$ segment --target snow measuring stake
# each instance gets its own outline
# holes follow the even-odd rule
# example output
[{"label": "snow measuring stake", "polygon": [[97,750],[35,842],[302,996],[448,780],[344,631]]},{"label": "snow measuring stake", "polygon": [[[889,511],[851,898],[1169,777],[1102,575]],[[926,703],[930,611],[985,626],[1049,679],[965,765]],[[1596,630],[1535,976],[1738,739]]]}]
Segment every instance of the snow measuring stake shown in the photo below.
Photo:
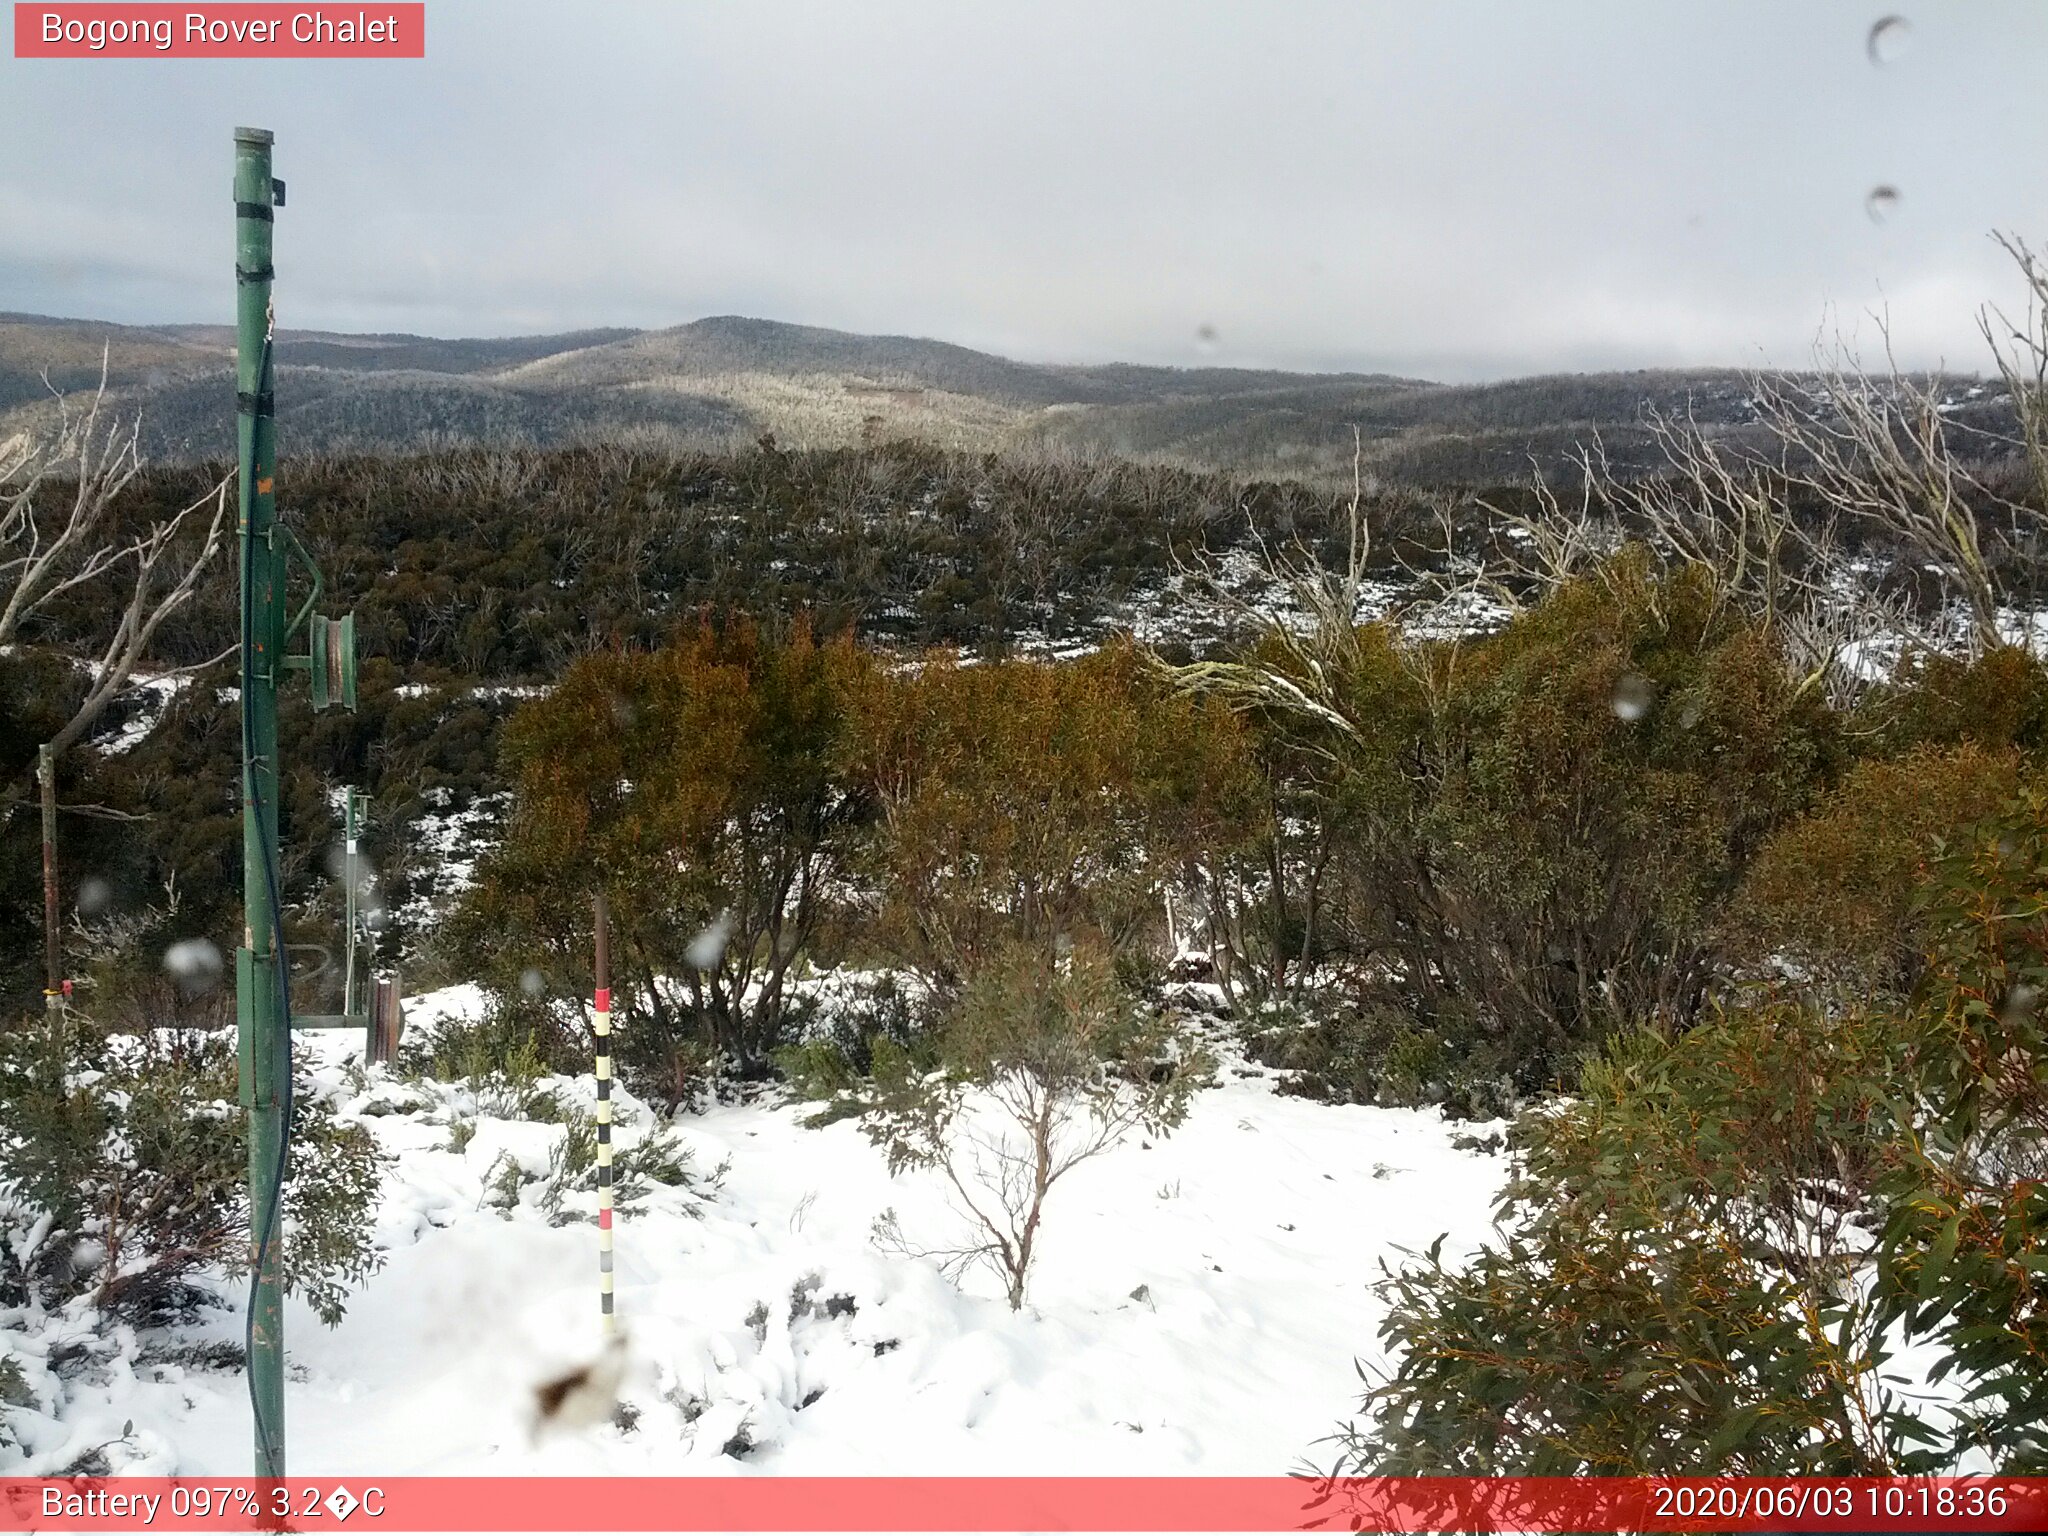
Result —
[{"label": "snow measuring stake", "polygon": [[612,1139],[613,1107],[611,1095],[611,1000],[608,959],[609,943],[608,911],[605,896],[601,890],[593,898],[594,970],[593,1015],[597,1104],[597,1170],[599,1207],[600,1311],[604,1333],[608,1338],[616,1333],[614,1255],[614,1172]]},{"label": "snow measuring stake", "polygon": [[[247,1114],[252,1280],[245,1338],[257,1476],[279,1478],[286,1472],[283,1406],[282,1266],[283,1200],[292,1100],[291,1029],[297,1027],[364,1029],[368,1060],[389,1059],[400,1026],[395,978],[375,982],[367,1011],[359,1012],[352,953],[342,1014],[292,1017],[282,915],[278,830],[278,688],[282,671],[308,671],[315,709],[356,706],[356,670],[352,617],[331,619],[312,613],[325,588],[318,565],[276,513],[272,272],[273,211],[284,204],[284,184],[271,176],[271,131],[239,127],[235,132],[238,501],[244,838],[244,941],[236,956],[240,1098]],[[346,808],[353,945],[354,841],[360,804],[351,792]],[[295,563],[311,587],[298,613],[287,618],[287,585]],[[288,655],[287,646],[306,629],[308,652]]]}]

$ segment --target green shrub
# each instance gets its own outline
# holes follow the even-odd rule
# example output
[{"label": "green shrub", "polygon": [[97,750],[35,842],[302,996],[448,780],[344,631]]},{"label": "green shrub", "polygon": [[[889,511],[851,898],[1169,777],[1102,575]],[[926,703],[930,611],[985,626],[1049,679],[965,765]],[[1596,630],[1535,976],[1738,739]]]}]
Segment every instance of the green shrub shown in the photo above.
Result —
[{"label": "green shrub", "polygon": [[1909,1081],[1918,1087],[1922,1111],[1904,1138],[1906,1154],[1888,1182],[1879,1297],[1886,1320],[1943,1344],[1936,1379],[1952,1374],[1971,1388],[1950,1435],[1959,1444],[1975,1444],[2015,1471],[2048,1472],[2048,1005],[2048,788],[2036,785],[1950,842],[1923,899],[1941,938],[1921,990]]},{"label": "green shrub", "polygon": [[1497,1041],[1459,1019],[1456,1005],[1446,1005],[1426,1027],[1403,1007],[1380,999],[1320,1006],[1313,995],[1267,1006],[1245,1024],[1246,1048],[1253,1059],[1289,1074],[1280,1083],[1285,1092],[1328,1102],[1375,1104],[1390,1107],[1440,1106],[1452,1119],[1495,1119],[1514,1113],[1543,1083],[1522,1082],[1528,1066],[1502,1051]]},{"label": "green shrub", "polygon": [[1398,641],[1384,625],[1347,629],[1326,615],[1310,645],[1274,633],[1239,662],[1184,668],[1183,684],[1230,700],[1255,721],[1272,800],[1264,873],[1242,858],[1235,887],[1271,918],[1211,917],[1237,952],[1266,949],[1273,976],[1342,975],[1359,996],[1357,1025],[1320,1030],[1323,1091],[1406,1093],[1405,1081],[1434,1081],[1432,1057],[1460,1064],[1473,1086],[1506,1080],[1510,1100],[1570,1079],[1583,1052],[1610,1032],[1644,1023],[1674,1035],[1700,1019],[1726,969],[1721,919],[1759,845],[1824,787],[1843,753],[1838,717],[1788,673],[1773,637],[1746,620],[1705,570],[1666,573],[1632,547],[1556,589],[1494,633],[1450,642]]},{"label": "green shrub", "polygon": [[2001,646],[1972,658],[1934,654],[1922,655],[1903,679],[1874,696],[1861,710],[1880,745],[1897,752],[1916,746],[1947,746],[1969,743],[1993,753],[2007,747],[2036,752],[2048,747],[2048,662],[2019,646]]},{"label": "green shrub", "polygon": [[[1903,1448],[1871,1415],[1885,1410],[1876,1380],[1877,1326],[1844,1258],[1850,1220],[1870,1197],[1882,1144],[1872,1128],[1885,1092],[1886,1041],[1856,1037],[1800,1004],[1774,1004],[1705,1024],[1671,1048],[1653,1041],[1587,1066],[1581,1099],[1532,1111],[1516,1128],[1520,1164],[1503,1206],[1503,1238],[1461,1269],[1445,1263],[1439,1245],[1386,1282],[1391,1308],[1381,1334],[1404,1351],[1391,1379],[1369,1398],[1370,1428],[1347,1432],[1346,1454],[1377,1472],[1559,1475],[1628,1472],[1878,1472]],[[1841,1185],[1815,1210],[1804,1195],[1808,1181]]]},{"label": "green shrub", "polygon": [[982,1265],[1000,1277],[1012,1309],[1021,1308],[1040,1239],[1047,1197],[1068,1172],[1141,1129],[1163,1136],[1184,1119],[1192,1090],[1207,1078],[1209,1061],[1120,990],[1106,955],[1081,948],[1057,961],[1024,947],[1004,951],[971,976],[936,1042],[939,1070],[930,1070],[907,1050],[881,1039],[875,1043],[871,1102],[861,1122],[867,1136],[885,1150],[891,1174],[922,1168],[939,1174],[957,1198],[964,1236],[913,1243],[887,1213],[876,1230],[885,1244],[938,1260],[951,1275]]},{"label": "green shrub", "polygon": [[477,1096],[476,1113],[511,1119],[551,1118],[538,1083],[544,1076],[590,1070],[590,1045],[572,1039],[560,1016],[541,1001],[516,992],[492,997],[481,1017],[474,1019],[447,1019],[402,1041],[397,1065],[400,1073],[409,1079],[468,1084]]},{"label": "green shrub", "polygon": [[[1675,1042],[1626,1036],[1586,1069],[1581,1097],[1529,1111],[1514,1130],[1519,1162],[1502,1210],[1501,1240],[1461,1266],[1444,1262],[1440,1241],[1420,1263],[1388,1275],[1384,1338],[1401,1352],[1390,1378],[1366,1398],[1367,1422],[1341,1430],[1342,1464],[1383,1474],[1564,1474],[1601,1473],[1899,1474],[1951,1470],[1975,1453],[2012,1472],[2048,1467],[2048,1187],[2039,1178],[2048,1144],[2048,1039],[2038,1004],[2048,986],[2048,795],[2034,790],[1954,841],[1934,868],[1923,901],[1934,942],[1926,979],[1912,1005],[1836,1013],[1801,995],[1768,996],[1730,1008]],[[1885,1369],[1903,1343],[1931,1351],[1933,1382],[1955,1375],[1956,1402],[1928,1405],[1917,1384]]]},{"label": "green shrub", "polygon": [[7,1410],[11,1407],[30,1406],[34,1400],[33,1394],[18,1364],[9,1356],[0,1354],[0,1450],[4,1450],[17,1443],[10,1429]]},{"label": "green shrub", "polygon": [[[725,1159],[707,1172],[696,1168],[693,1152],[670,1130],[653,1131],[617,1148],[614,1159],[614,1200],[620,1210],[632,1210],[658,1187],[681,1190],[696,1196],[699,1202],[686,1208],[689,1215],[702,1215],[701,1203],[714,1197],[731,1168]],[[593,1175],[588,1187],[596,1187]]]},{"label": "green shrub", "polygon": [[2017,753],[1963,742],[1949,747],[1920,746],[1897,758],[1859,763],[1821,805],[1771,836],[1749,869],[1731,920],[1738,949],[1753,967],[1783,958],[1813,978],[1838,984],[1851,994],[1878,989],[1899,996],[1909,989],[1931,937],[1919,897],[1944,838],[1965,829],[2009,799],[2019,787],[2023,767]]},{"label": "green shrub", "polygon": [[[243,1112],[236,1104],[236,1065],[232,1040],[219,1033],[160,1031],[137,1036],[103,1035],[75,1023],[40,1020],[0,1036],[0,1201],[38,1236],[0,1256],[0,1297],[54,1307],[85,1297],[105,1316],[139,1324],[164,1322],[217,1299],[197,1277],[208,1268],[245,1273],[250,1239]],[[282,1267],[286,1290],[304,1296],[327,1323],[339,1322],[349,1287],[367,1277],[380,1262],[370,1243],[381,1158],[367,1130],[338,1118],[303,1080],[294,1099]]]},{"label": "green shrub", "polygon": [[[501,1152],[482,1173],[483,1204],[510,1215],[524,1202],[539,1210],[554,1226],[582,1219],[564,1209],[570,1192],[593,1193],[598,1189],[598,1140],[596,1119],[582,1110],[560,1113],[561,1134],[550,1145],[546,1167],[535,1173],[509,1152]],[[707,1174],[695,1168],[693,1155],[671,1130],[659,1130],[623,1143],[614,1142],[613,1183],[614,1208],[624,1212],[636,1208],[659,1186],[695,1195],[697,1202],[685,1207],[685,1214],[701,1216],[701,1203],[714,1197],[730,1167],[724,1161]]]},{"label": "green shrub", "polygon": [[1433,792],[1422,819],[1409,924],[1423,936],[1404,962],[1417,994],[1458,996],[1517,1058],[1555,1075],[1606,1033],[1643,1022],[1674,1033],[1700,1017],[1721,963],[1714,923],[1758,846],[1775,826],[1809,802],[1833,756],[1833,723],[1822,703],[1796,689],[1768,637],[1739,621],[1708,580],[1690,573],[1660,578],[1627,551],[1595,577],[1564,587],[1498,634],[1468,649],[1447,672],[1436,738]]},{"label": "green shrub", "polygon": [[818,1004],[809,1036],[777,1051],[775,1065],[797,1097],[822,1103],[825,1107],[805,1122],[814,1128],[865,1112],[872,1104],[866,1091],[878,1043],[905,1050],[925,1065],[932,1065],[930,1001],[896,974],[886,971],[839,986]]}]

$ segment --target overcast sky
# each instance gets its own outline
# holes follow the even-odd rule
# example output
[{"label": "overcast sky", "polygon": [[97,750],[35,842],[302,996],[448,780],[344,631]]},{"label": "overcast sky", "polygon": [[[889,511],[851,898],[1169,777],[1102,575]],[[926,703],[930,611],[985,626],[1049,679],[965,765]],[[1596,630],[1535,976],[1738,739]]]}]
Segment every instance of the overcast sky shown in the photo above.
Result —
[{"label": "overcast sky", "polygon": [[[0,61],[0,308],[145,322],[232,320],[231,127],[271,126],[290,198],[276,235],[282,325],[492,336],[602,325],[664,326],[719,312],[938,337],[1027,359],[1372,369],[1457,379],[1622,365],[1801,363],[1823,323],[1870,333],[1869,310],[1885,305],[1908,364],[1980,367],[1976,306],[2017,295],[1992,229],[2048,240],[2048,7],[2037,0],[1895,1],[1911,25],[1893,59],[1873,63],[1866,40],[1887,2],[1307,0],[989,0],[604,0],[430,0],[424,62]],[[1880,219],[1868,201],[1880,185],[1899,195]]]}]

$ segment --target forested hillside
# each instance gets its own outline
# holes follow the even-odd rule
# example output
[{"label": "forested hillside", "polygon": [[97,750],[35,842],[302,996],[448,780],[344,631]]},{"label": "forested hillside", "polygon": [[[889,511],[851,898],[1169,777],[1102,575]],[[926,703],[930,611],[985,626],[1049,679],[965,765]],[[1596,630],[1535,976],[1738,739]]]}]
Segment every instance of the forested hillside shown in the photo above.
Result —
[{"label": "forested hillside", "polygon": [[[831,448],[907,439],[970,452],[1033,452],[1348,484],[1356,434],[1373,477],[1409,487],[1494,485],[1560,466],[1597,435],[1607,444],[1615,471],[1632,475],[1657,467],[1646,412],[1688,417],[1737,446],[1767,448],[1751,380],[1731,370],[1577,374],[1457,386],[1372,374],[1297,374],[1248,368],[1030,365],[940,342],[722,316],[657,331],[602,331],[476,340],[280,331],[277,346],[281,438],[287,452],[408,454],[461,445],[539,446],[626,441],[670,451],[732,450],[768,433],[792,448]],[[47,430],[55,412],[48,389],[82,390],[96,382],[102,346],[119,408],[143,411],[146,450],[160,462],[229,456],[232,338],[221,326],[128,327],[0,314],[0,433]],[[1937,387],[1958,424],[2009,430],[2011,413],[2003,383],[1960,376]]]}]

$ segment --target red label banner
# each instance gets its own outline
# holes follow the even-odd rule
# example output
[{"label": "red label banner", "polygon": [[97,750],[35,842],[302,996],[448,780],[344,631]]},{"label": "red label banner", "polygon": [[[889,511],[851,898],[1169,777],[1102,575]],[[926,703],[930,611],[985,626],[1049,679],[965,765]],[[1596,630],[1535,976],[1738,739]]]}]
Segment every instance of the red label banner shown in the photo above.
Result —
[{"label": "red label banner", "polygon": [[425,54],[425,4],[419,3],[315,4],[233,3],[227,4],[21,3],[14,4],[14,53],[17,58],[423,58]]},{"label": "red label banner", "polygon": [[0,1531],[296,1531],[931,1532],[1093,1531],[1104,1532],[1637,1532],[2015,1531],[2048,1529],[2048,1478],[1338,1478],[779,1477],[729,1476],[580,1478],[136,1478],[0,1479]]}]

